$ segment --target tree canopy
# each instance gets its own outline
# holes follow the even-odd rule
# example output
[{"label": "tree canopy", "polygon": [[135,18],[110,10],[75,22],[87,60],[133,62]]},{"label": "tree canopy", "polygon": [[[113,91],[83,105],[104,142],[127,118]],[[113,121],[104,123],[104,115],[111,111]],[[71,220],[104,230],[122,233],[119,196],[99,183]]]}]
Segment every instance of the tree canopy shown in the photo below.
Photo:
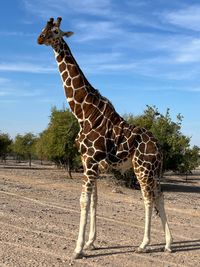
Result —
[{"label": "tree canopy", "polygon": [[181,131],[181,127],[183,118],[180,113],[176,117],[176,122],[173,121],[170,115],[170,111],[168,108],[164,115],[160,113],[156,107],[147,106],[142,115],[138,116],[134,116],[131,114],[125,114],[124,118],[130,123],[138,126],[143,127],[152,132],[157,139],[162,149],[164,157],[164,170],[169,170],[176,171],[184,173],[186,170],[189,172],[193,169],[199,165],[198,156],[199,148],[196,146],[192,148],[190,146],[190,139],[192,138],[185,136]]},{"label": "tree canopy", "polygon": [[28,134],[22,135],[18,134],[15,138],[15,139],[13,143],[12,148],[13,152],[19,157],[21,157],[29,160],[29,165],[31,168],[31,161],[33,156],[35,152],[35,147],[36,137],[35,135],[31,133],[26,133]]},{"label": "tree canopy", "polygon": [[[71,169],[78,169],[81,165],[80,157],[75,144],[75,139],[79,130],[79,125],[75,117],[69,110],[64,107],[61,110],[54,107],[51,111],[49,124],[45,130],[36,137],[36,136],[30,133],[23,135],[18,134],[13,142],[13,144],[8,134],[0,133],[0,156],[5,158],[12,148],[12,152],[19,157],[29,159],[29,165],[31,165],[31,160],[33,156],[42,160],[47,159],[53,161],[58,166],[62,166],[66,168],[71,176]],[[143,127],[152,132],[157,139],[162,149],[164,157],[164,162],[163,171],[170,170],[181,173],[189,173],[199,165],[199,146],[190,147],[190,137],[185,136],[181,131],[183,117],[179,113],[176,117],[175,121],[172,120],[169,109],[167,109],[165,115],[161,114],[155,106],[147,106],[142,115],[136,116],[132,114],[125,114],[124,117],[127,122],[136,126]]]},{"label": "tree canopy", "polygon": [[10,137],[7,133],[1,133],[0,131],[0,155],[1,159],[5,161],[8,154],[11,150],[12,139]]},{"label": "tree canopy", "polygon": [[74,116],[69,110],[64,108],[59,111],[55,106],[51,111],[50,121],[48,127],[41,133],[36,145],[36,151],[38,156],[41,157],[47,158],[52,161],[56,163],[56,165],[60,166],[64,166],[68,171],[71,177],[71,170],[76,167],[79,163],[78,153],[77,149],[75,145],[75,139],[77,135],[79,130],[79,126],[77,121]]}]

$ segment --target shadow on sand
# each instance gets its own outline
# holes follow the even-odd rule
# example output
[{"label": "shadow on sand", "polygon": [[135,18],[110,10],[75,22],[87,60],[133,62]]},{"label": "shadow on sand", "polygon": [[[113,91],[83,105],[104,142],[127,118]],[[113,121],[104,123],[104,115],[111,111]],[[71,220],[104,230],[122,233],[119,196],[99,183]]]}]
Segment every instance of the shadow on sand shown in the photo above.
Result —
[{"label": "shadow on sand", "polygon": [[30,166],[24,166],[26,165],[22,166],[18,165],[19,166],[15,165],[0,165],[0,170],[10,169],[14,169],[18,170],[16,169],[33,170],[51,170],[51,168],[47,166],[46,167],[41,165],[41,167],[37,167],[33,166],[29,167]]},{"label": "shadow on sand", "polygon": [[[91,258],[105,256],[120,254],[132,253],[136,252],[137,248],[137,246],[131,246],[125,245],[127,246],[119,246],[121,245],[117,246],[98,247],[94,250],[96,253],[92,255],[86,255],[87,258]],[[173,242],[172,249],[172,253],[182,252],[187,251],[200,250],[200,240],[189,240],[187,241],[179,241]],[[154,253],[163,252],[165,244],[164,243],[162,244],[154,244],[150,245],[149,249],[147,249],[146,253]],[[101,252],[99,253],[97,255],[97,252]],[[111,250],[113,251],[108,251]]]},{"label": "shadow on sand", "polygon": [[162,187],[163,191],[178,192],[197,193],[200,193],[200,186],[187,185],[172,183],[162,183]]}]

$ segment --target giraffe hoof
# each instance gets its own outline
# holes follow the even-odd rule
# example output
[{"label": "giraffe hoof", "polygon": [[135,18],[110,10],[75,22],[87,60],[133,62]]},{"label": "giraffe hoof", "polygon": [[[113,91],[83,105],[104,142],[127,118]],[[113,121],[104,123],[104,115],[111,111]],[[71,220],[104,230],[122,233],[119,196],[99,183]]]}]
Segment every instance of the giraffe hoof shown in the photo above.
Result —
[{"label": "giraffe hoof", "polygon": [[139,253],[143,253],[147,252],[146,248],[144,248],[138,247],[136,251],[134,252]]},{"label": "giraffe hoof", "polygon": [[168,247],[165,247],[164,252],[168,253],[172,253],[172,249]]},{"label": "giraffe hoof", "polygon": [[85,257],[87,256],[82,252],[79,253],[75,252],[74,252],[72,256],[72,260],[81,259]]},{"label": "giraffe hoof", "polygon": [[85,250],[91,250],[89,251],[94,250],[97,248],[93,245],[95,244],[86,244],[84,247]]}]

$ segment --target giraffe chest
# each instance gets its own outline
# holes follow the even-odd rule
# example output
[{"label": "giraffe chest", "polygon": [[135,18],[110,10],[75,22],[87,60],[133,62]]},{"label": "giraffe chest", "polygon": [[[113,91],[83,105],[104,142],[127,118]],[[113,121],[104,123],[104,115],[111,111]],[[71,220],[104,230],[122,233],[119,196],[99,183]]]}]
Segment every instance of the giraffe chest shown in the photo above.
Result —
[{"label": "giraffe chest", "polygon": [[[109,165],[116,165],[122,162],[126,162],[129,157],[132,153],[133,147],[133,143],[134,135],[123,135],[116,138],[115,133],[113,136],[112,131],[108,132],[100,127],[97,129],[91,129],[90,123],[86,121],[83,127],[80,131],[78,136],[76,140],[79,150],[80,154],[87,154],[90,156],[97,154],[101,151],[106,159]],[[122,166],[126,166],[128,164],[122,164]]]}]

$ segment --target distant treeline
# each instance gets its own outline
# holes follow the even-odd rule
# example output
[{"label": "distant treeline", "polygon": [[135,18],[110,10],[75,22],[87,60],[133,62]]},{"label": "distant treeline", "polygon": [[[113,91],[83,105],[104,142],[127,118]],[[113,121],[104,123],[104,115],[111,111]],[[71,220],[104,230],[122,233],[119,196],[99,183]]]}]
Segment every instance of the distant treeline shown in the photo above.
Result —
[{"label": "distant treeline", "polygon": [[[51,111],[48,127],[41,133],[37,136],[32,133],[28,133],[23,135],[18,134],[13,141],[8,134],[0,132],[0,157],[2,161],[6,161],[7,156],[12,155],[17,160],[25,159],[29,161],[29,165],[31,166],[31,159],[40,159],[41,163],[45,160],[49,160],[55,163],[59,167],[63,167],[67,169],[71,177],[71,170],[77,170],[81,168],[81,163],[80,156],[75,145],[75,139],[79,130],[79,125],[76,119],[70,111],[66,108],[58,109],[55,106]],[[146,128],[151,131],[158,140],[162,148],[164,156],[164,163],[163,170],[171,170],[180,173],[189,173],[199,165],[199,147],[196,146],[190,147],[190,137],[185,136],[181,131],[182,119],[184,118],[179,114],[177,115],[175,123],[171,118],[169,108],[164,115],[160,113],[156,107],[147,106],[142,115],[136,116],[132,114],[126,114],[122,117],[131,124]]]}]

